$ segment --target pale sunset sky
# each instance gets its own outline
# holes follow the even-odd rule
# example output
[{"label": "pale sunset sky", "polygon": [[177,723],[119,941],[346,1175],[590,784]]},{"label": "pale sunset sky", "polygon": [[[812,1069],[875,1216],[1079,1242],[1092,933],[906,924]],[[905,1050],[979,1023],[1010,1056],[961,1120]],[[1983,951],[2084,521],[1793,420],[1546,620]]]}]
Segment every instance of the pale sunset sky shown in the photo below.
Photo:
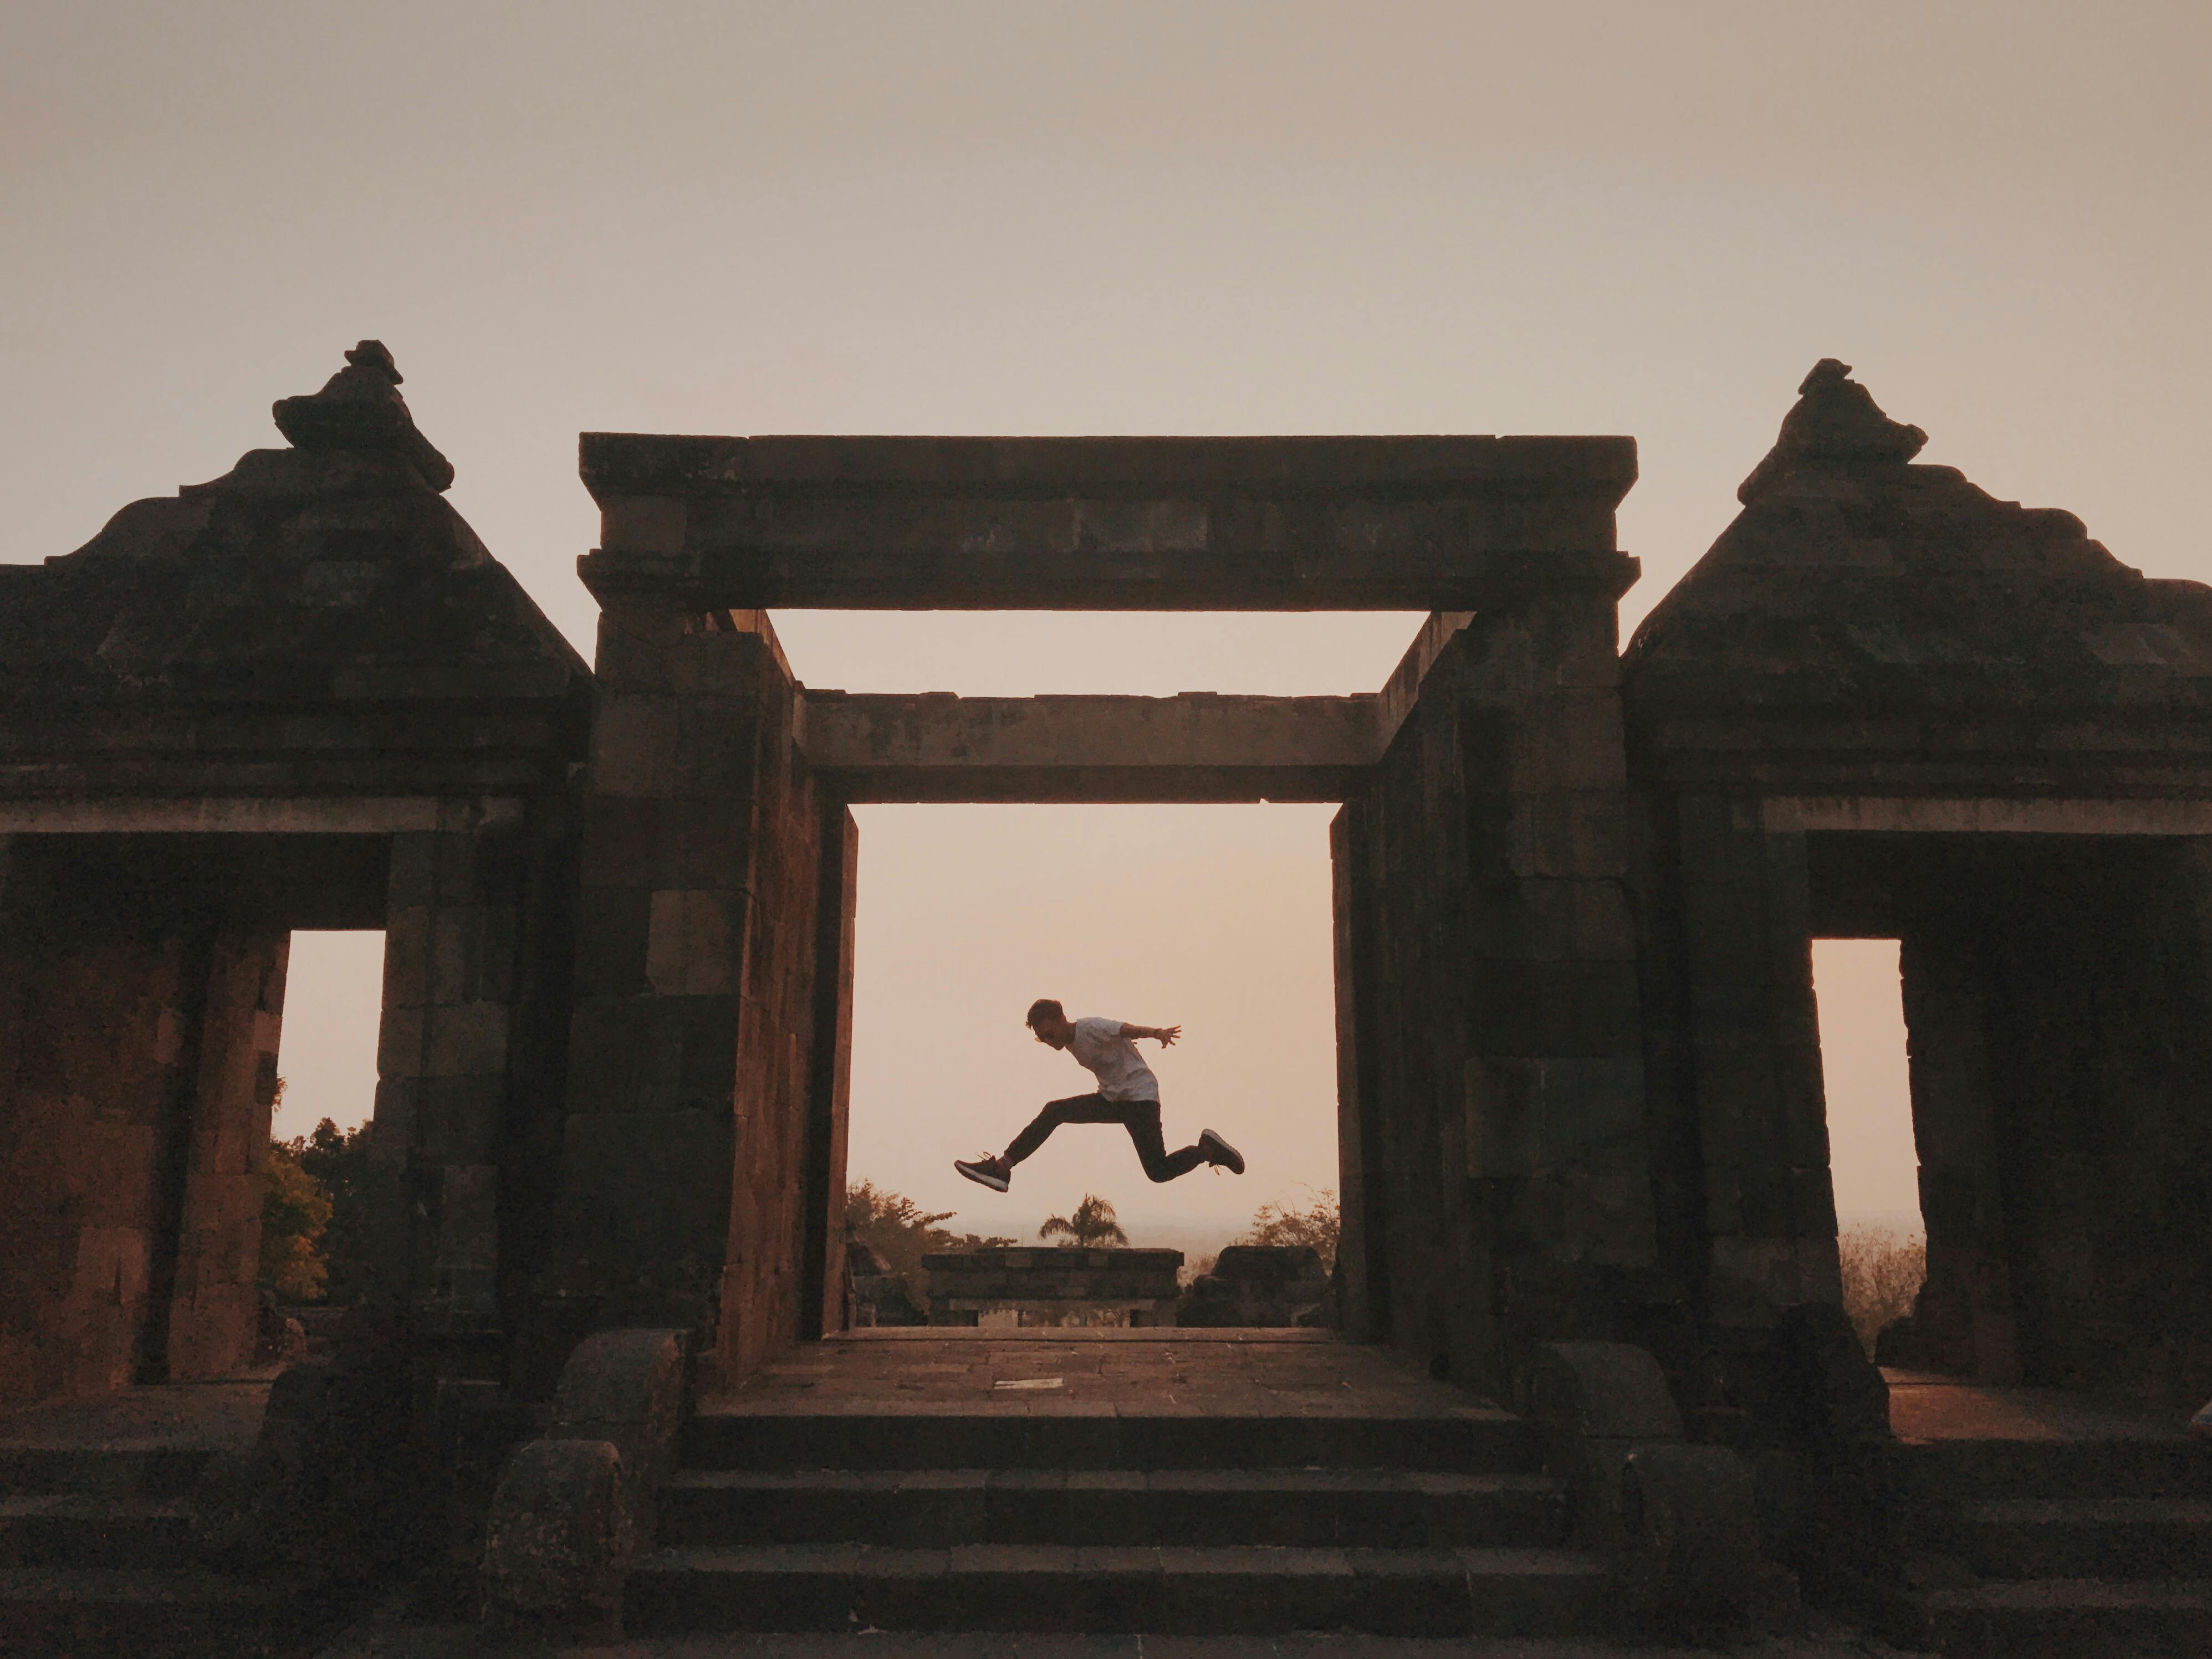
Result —
[{"label": "pale sunset sky", "polygon": [[[222,473],[246,448],[276,443],[269,403],[318,386],[362,336],[392,348],[419,423],[458,467],[453,503],[588,659],[594,611],[573,569],[597,522],[574,470],[577,432],[1081,434],[1620,433],[1638,439],[1643,477],[1621,510],[1622,544],[1644,562],[1624,634],[1717,536],[1810,364],[1837,355],[1947,463],[2002,497],[2073,509],[2121,559],[2160,576],[2212,578],[2201,520],[2212,372],[2212,6],[2188,3],[9,3],[0,7],[0,457],[13,562],[70,551],[125,502]],[[1326,827],[1330,808],[863,808],[852,1169],[984,1231],[1012,1231],[1097,1190],[1145,1229],[1223,1221],[1335,1182]],[[815,686],[975,693],[1374,690],[1412,637],[1415,617],[793,613],[775,619],[796,672]],[[1116,1130],[1064,1131],[1001,1200],[957,1181],[949,1160],[1001,1146],[1039,1101],[1085,1083],[1018,1023],[1035,994],[1188,1035],[1160,1063],[1171,1144],[1212,1123],[1246,1150],[1251,1173],[1150,1188]],[[1893,945],[1824,946],[1819,966],[1839,1208],[1871,1216],[1914,1210]],[[301,938],[284,1034],[285,1133],[366,1113],[372,1084],[377,936]]]}]

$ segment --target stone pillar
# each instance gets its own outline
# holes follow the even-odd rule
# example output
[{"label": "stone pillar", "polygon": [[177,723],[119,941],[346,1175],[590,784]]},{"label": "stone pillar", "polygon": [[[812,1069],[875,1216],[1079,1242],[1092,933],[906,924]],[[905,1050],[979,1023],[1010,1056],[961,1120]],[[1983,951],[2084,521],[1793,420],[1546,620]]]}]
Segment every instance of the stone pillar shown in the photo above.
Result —
[{"label": "stone pillar", "polygon": [[140,1373],[158,1376],[167,1360],[166,1319],[175,1218],[174,1128],[191,1106],[189,1068],[202,979],[191,971],[197,955],[181,931],[108,909],[97,872],[70,862],[59,838],[19,836],[0,838],[0,1411],[54,1396],[119,1390]]},{"label": "stone pillar", "polygon": [[404,1170],[398,1233],[389,1241],[384,1282],[406,1293],[417,1340],[483,1349],[488,1360],[504,1328],[498,1296],[500,1164],[507,1109],[521,860],[516,842],[520,817],[490,820],[472,803],[443,807],[440,830],[396,835],[392,846],[374,1156]]},{"label": "stone pillar", "polygon": [[800,1336],[811,1338],[834,1334],[845,1327],[845,1193],[848,1153],[858,853],[858,826],[845,805],[824,804],[817,922],[814,1024],[817,1048],[810,1088],[805,1190],[806,1222]]},{"label": "stone pillar", "polygon": [[1748,1287],[1777,1305],[1841,1300],[1816,1008],[1812,988],[1810,904],[1804,836],[1801,830],[1767,825],[1759,800],[1691,795],[1677,801],[1682,937],[1690,1038],[1689,1064],[1702,1157],[1712,1297],[1722,1302]]},{"label": "stone pillar", "polygon": [[1988,1060],[1984,975],[1972,926],[1954,917],[1917,917],[1900,943],[1900,963],[1921,1211],[1926,1231],[1928,1275],[1916,1308],[1916,1331],[1938,1366],[1991,1382],[2014,1382],[2019,1375],[2015,1321],[2008,1276],[2003,1206]]},{"label": "stone pillar", "polygon": [[1373,895],[1367,878],[1366,805],[1358,799],[1346,804],[1330,823],[1340,1226],[1335,1272],[1340,1328],[1352,1341],[1385,1341],[1390,1334],[1379,1102],[1372,1045],[1377,1039],[1373,1016]]},{"label": "stone pillar", "polygon": [[760,1349],[799,1330],[805,1224],[800,1194],[814,1055],[811,1034],[823,817],[793,750],[794,685],[763,615],[754,612],[683,613],[609,609],[601,617],[597,670],[600,682],[585,806],[568,1092],[556,1237],[543,1287],[547,1317],[573,1336],[609,1324],[662,1324],[693,1330],[710,1365],[740,1370]]},{"label": "stone pillar", "polygon": [[2173,868],[2179,899],[2170,914],[2182,971],[2170,976],[2169,1034],[2164,1050],[2172,1056],[2164,1142],[2153,1154],[2163,1161],[2159,1188],[2162,1217],[2182,1258],[2162,1279],[2169,1297],[2163,1322],[2164,1374],[2151,1376],[2152,1390],[2185,1410],[2212,1398],[2212,837],[2192,837],[2177,846]]},{"label": "stone pillar", "polygon": [[235,1375],[253,1363],[258,1333],[258,1286],[263,1187],[274,1103],[289,933],[263,927],[226,926],[212,943],[201,1023],[166,1340],[166,1376],[175,1382]]},{"label": "stone pillar", "polygon": [[1648,1285],[1656,1257],[1634,932],[1626,898],[1628,807],[1613,605],[1607,595],[1547,592],[1509,611],[1477,617],[1460,637],[1468,659],[1459,717],[1470,890],[1468,1053],[1464,1066],[1465,1168],[1488,1214],[1508,1325],[1516,1338],[1614,1334],[1623,1285]]}]

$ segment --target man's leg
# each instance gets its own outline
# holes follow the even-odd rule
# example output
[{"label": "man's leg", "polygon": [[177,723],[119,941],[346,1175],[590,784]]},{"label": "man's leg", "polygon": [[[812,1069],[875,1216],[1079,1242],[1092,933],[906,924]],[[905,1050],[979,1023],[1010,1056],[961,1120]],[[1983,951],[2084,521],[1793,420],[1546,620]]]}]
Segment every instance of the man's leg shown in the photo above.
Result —
[{"label": "man's leg", "polygon": [[1009,1167],[1019,1164],[1036,1151],[1057,1127],[1064,1124],[1121,1121],[1121,1108],[1105,1101],[1096,1093],[1048,1103],[1035,1119],[1018,1133],[1002,1156],[1002,1162]]},{"label": "man's leg", "polygon": [[1146,1176],[1156,1183],[1172,1181],[1209,1161],[1206,1153],[1195,1145],[1170,1154],[1165,1151],[1159,1104],[1155,1100],[1124,1103],[1119,1109],[1121,1121],[1129,1133]]}]

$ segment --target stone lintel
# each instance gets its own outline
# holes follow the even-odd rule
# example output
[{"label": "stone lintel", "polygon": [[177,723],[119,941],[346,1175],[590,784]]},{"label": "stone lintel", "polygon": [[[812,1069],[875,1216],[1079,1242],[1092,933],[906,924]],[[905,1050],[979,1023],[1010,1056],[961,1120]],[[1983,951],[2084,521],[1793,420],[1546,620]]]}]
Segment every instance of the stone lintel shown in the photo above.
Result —
[{"label": "stone lintel", "polygon": [[364,797],[64,799],[0,801],[0,834],[236,833],[270,834],[386,834],[482,827],[521,820],[526,803],[517,797],[463,801],[432,797]]},{"label": "stone lintel", "polygon": [[1275,697],[1191,694],[1169,698],[1104,696],[989,698],[808,692],[804,702],[797,738],[811,767],[848,801],[1188,801],[1330,800],[1345,799],[1380,753],[1377,697]]},{"label": "stone lintel", "polygon": [[1906,833],[2197,836],[2212,835],[2212,800],[2161,799],[1964,799],[1848,797],[1779,797],[1763,799],[1759,811],[1763,829],[1784,832],[1804,830]]},{"label": "stone lintel", "polygon": [[1635,443],[1627,438],[1096,439],[703,438],[584,434],[581,473],[602,509],[602,547],[580,561],[580,574],[602,604],[748,607],[1056,609],[1464,609],[1556,586],[1594,588],[1614,598],[1634,580],[1636,562],[1616,550],[1614,508],[1636,477]]}]

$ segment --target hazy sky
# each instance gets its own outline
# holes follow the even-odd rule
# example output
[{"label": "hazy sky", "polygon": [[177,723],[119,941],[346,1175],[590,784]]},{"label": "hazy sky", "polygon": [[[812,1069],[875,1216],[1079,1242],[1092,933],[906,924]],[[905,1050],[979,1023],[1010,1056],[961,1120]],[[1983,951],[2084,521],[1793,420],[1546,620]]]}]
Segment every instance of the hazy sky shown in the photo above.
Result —
[{"label": "hazy sky", "polygon": [[[364,334],[392,345],[420,423],[459,467],[454,501],[571,638],[588,651],[592,605],[572,572],[596,525],[574,465],[579,429],[981,433],[1582,432],[1634,434],[1644,466],[1621,526],[1648,574],[1626,605],[1632,622],[1712,541],[1809,363],[1838,354],[1948,462],[2001,495],[2071,508],[2122,558],[2160,575],[2212,575],[2199,522],[2212,352],[2203,273],[2212,265],[2212,8],[2203,4],[1386,3],[868,5],[101,4],[6,0],[0,9],[0,462],[15,561],[73,549],[125,501],[216,475],[272,434],[269,402],[317,386]],[[1053,1148],[1018,1191],[1024,1215],[1108,1182],[1117,1202],[1226,1212],[1332,1181],[1322,813],[1301,809],[1097,812],[874,808],[865,813],[854,1167],[988,1224],[943,1170],[1070,1076],[1012,1023],[1039,978],[1085,1008],[1192,1027],[1166,1069],[1170,1103],[1268,1148],[1237,1191],[1145,1188],[1122,1147]],[[778,622],[802,678],[859,690],[1320,691],[1373,689],[1413,633],[1411,618],[804,617]],[[286,1054],[342,1050],[341,994],[301,972]]]}]

